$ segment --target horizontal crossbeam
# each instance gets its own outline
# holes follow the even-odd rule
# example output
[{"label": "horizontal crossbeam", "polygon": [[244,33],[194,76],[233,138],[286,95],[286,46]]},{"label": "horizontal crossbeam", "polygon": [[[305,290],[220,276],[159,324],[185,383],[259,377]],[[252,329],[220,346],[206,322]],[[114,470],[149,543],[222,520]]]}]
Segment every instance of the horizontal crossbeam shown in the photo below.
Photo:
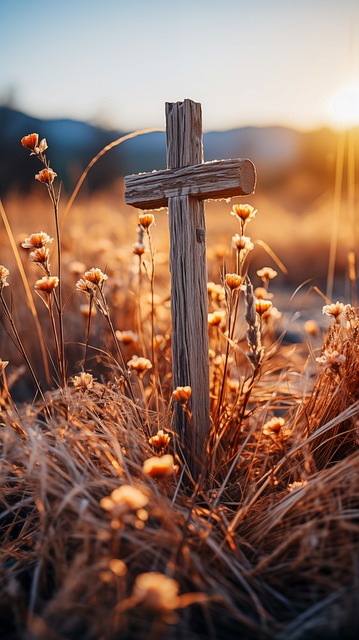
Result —
[{"label": "horizontal crossbeam", "polygon": [[125,176],[125,199],[126,203],[140,209],[156,209],[168,206],[168,199],[177,196],[190,196],[203,200],[218,199],[251,194],[255,191],[256,175],[254,164],[248,159],[230,159],[204,163],[176,169],[169,169],[133,175]]}]

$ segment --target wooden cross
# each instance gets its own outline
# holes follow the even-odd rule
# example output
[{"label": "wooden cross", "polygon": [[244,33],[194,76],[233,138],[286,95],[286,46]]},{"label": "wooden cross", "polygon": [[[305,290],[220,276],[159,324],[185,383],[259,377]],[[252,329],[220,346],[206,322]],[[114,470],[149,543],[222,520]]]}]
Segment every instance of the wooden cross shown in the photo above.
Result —
[{"label": "wooden cross", "polygon": [[183,102],[166,103],[167,170],[158,171],[125,177],[125,203],[143,210],[168,207],[170,239],[171,304],[172,322],[172,359],[173,387],[190,385],[192,392],[189,405],[191,417],[178,404],[176,408],[174,428],[189,447],[191,472],[197,477],[205,456],[205,445],[210,427],[209,396],[208,315],[207,275],[206,254],[204,200],[253,194],[257,177],[252,161],[239,159],[203,163],[202,126],[202,113],[200,104],[187,99]]}]

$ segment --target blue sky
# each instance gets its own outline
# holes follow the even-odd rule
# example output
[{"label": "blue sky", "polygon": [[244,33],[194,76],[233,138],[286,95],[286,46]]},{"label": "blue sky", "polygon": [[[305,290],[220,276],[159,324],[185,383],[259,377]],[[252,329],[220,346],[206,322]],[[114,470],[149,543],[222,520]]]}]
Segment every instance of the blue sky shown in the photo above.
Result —
[{"label": "blue sky", "polygon": [[58,3],[36,0],[0,0],[0,103],[11,103],[18,108],[39,117],[68,117],[90,121],[113,128],[129,130],[164,125],[164,102],[191,98],[202,103],[205,129],[223,129],[245,125],[283,124],[305,129],[324,124],[335,124],[335,109],[352,108],[358,99],[357,117],[359,122],[359,2],[354,0],[181,0],[176,3],[169,0],[62,0]]}]

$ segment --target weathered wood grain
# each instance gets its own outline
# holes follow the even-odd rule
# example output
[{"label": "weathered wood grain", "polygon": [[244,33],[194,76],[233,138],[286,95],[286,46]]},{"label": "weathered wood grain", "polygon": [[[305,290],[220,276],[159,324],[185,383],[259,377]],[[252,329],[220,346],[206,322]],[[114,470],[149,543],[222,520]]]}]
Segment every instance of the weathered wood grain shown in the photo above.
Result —
[{"label": "weathered wood grain", "polygon": [[169,198],[180,196],[191,196],[202,200],[206,200],[253,194],[255,189],[256,179],[255,167],[249,159],[238,159],[226,160],[216,161],[179,168],[126,176],[125,181],[125,199],[126,203],[141,209],[155,209],[168,206]]},{"label": "weathered wood grain", "polygon": [[140,209],[155,209],[168,206],[170,238],[171,303],[172,321],[172,360],[173,386],[191,386],[192,392],[187,411],[179,404],[175,405],[174,428],[188,448],[189,455],[187,461],[193,477],[197,480],[205,454],[206,441],[210,427],[209,392],[208,331],[206,243],[204,200],[252,194],[255,188],[256,178],[255,167],[250,160],[226,160],[203,163],[201,105],[190,100],[166,104],[167,170],[125,177],[125,202]]},{"label": "weathered wood grain", "polygon": [[[176,430],[188,444],[191,452],[191,470],[194,476],[198,475],[204,456],[205,442],[210,428],[209,391],[208,329],[208,305],[204,202],[187,195],[170,196],[168,202],[169,224],[171,241],[170,250],[172,333],[172,365],[173,387],[190,385],[193,390],[189,405],[191,416],[190,420],[181,406],[177,405],[175,418]],[[191,166],[202,161],[203,155],[202,144],[201,105],[188,100],[182,103],[166,104],[167,162],[170,169],[176,166]]]}]

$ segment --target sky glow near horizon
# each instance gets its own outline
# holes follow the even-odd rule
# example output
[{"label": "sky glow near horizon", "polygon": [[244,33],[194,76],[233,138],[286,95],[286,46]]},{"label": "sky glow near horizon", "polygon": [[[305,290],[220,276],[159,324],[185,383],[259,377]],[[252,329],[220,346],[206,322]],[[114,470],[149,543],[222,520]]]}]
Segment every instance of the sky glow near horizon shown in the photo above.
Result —
[{"label": "sky glow near horizon", "polygon": [[127,130],[164,125],[164,102],[190,98],[202,103],[204,130],[227,129],[242,126],[284,125],[304,129],[326,126],[343,127],[359,123],[359,2],[355,0],[292,0],[182,0],[176,4],[165,0],[64,0],[60,3],[45,3],[39,0],[0,0],[1,37],[0,42],[0,104],[8,104],[39,118],[66,117],[89,121],[109,128]]}]

